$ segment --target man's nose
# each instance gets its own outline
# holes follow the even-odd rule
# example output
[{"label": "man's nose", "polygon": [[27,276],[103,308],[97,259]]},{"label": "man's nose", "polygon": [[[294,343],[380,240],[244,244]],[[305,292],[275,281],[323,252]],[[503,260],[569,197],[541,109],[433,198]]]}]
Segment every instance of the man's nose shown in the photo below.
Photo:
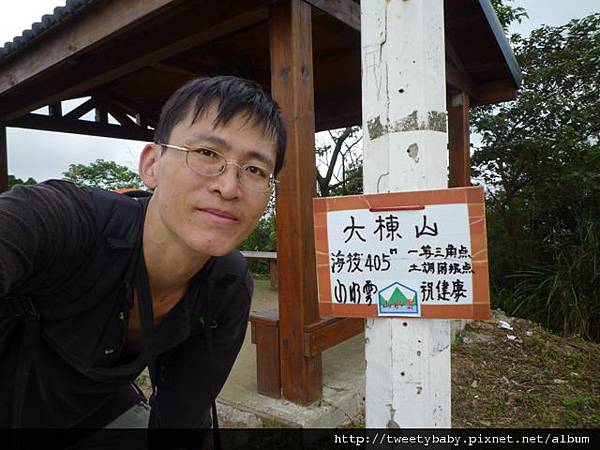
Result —
[{"label": "man's nose", "polygon": [[214,177],[215,187],[221,194],[225,198],[229,199],[237,197],[239,194],[240,185],[239,180],[239,168],[234,164],[228,162],[222,174]]}]

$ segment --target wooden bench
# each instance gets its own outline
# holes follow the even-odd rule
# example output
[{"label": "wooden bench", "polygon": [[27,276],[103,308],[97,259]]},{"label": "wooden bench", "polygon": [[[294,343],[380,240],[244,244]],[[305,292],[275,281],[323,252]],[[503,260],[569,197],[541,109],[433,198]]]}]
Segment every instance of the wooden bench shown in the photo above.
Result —
[{"label": "wooden bench", "polygon": [[267,262],[269,273],[271,288],[277,291],[278,283],[277,260],[277,252],[257,251],[240,251],[247,259],[255,259],[266,260]]},{"label": "wooden bench", "polygon": [[[281,377],[279,335],[279,314],[277,310],[270,310],[250,314],[252,344],[256,344],[257,366],[257,390],[260,394],[275,398],[281,398]],[[336,318],[328,317],[304,327],[304,357],[312,357],[364,331],[364,318]]]}]

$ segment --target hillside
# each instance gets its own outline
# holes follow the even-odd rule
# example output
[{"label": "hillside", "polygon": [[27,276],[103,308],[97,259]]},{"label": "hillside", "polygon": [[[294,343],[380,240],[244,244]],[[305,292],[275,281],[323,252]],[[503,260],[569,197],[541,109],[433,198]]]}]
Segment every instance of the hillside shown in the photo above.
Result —
[{"label": "hillside", "polygon": [[[468,324],[452,348],[452,427],[529,427],[600,428],[600,346],[578,338],[562,338],[529,321],[504,317],[502,313],[495,311],[493,321],[474,321]],[[502,329],[497,326],[501,319],[512,325],[513,330]]]}]

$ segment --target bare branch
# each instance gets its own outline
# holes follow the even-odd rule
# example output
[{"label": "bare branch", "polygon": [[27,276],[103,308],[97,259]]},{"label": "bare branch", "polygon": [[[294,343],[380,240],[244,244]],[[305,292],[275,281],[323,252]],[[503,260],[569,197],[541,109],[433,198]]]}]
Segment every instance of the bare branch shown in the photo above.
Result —
[{"label": "bare branch", "polygon": [[[335,141],[335,145],[325,178],[329,182],[332,178],[335,166],[345,140],[349,137],[352,132],[352,128],[348,126],[343,132],[337,139],[331,138]],[[331,131],[329,131],[329,132],[331,136]]]}]

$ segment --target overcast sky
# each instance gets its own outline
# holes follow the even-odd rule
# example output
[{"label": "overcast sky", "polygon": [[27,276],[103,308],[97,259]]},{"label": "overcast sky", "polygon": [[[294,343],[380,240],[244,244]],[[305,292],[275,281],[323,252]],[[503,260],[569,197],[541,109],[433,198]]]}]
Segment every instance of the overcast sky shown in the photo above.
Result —
[{"label": "overcast sky", "polygon": [[[39,181],[51,178],[60,178],[71,163],[88,163],[100,158],[116,161],[133,169],[137,169],[137,160],[144,143],[111,139],[8,128],[8,141],[9,151],[8,156],[9,172],[21,178],[33,177]],[[510,31],[527,34],[533,29],[543,24],[554,26],[561,25],[575,18],[579,18],[600,11],[600,0],[514,0],[514,5],[523,7],[528,11],[530,18],[522,24],[513,26]],[[51,13],[54,7],[64,5],[66,1],[56,0],[34,0],[12,1],[0,1],[0,45],[30,27],[32,23],[39,20],[43,14]]]}]

